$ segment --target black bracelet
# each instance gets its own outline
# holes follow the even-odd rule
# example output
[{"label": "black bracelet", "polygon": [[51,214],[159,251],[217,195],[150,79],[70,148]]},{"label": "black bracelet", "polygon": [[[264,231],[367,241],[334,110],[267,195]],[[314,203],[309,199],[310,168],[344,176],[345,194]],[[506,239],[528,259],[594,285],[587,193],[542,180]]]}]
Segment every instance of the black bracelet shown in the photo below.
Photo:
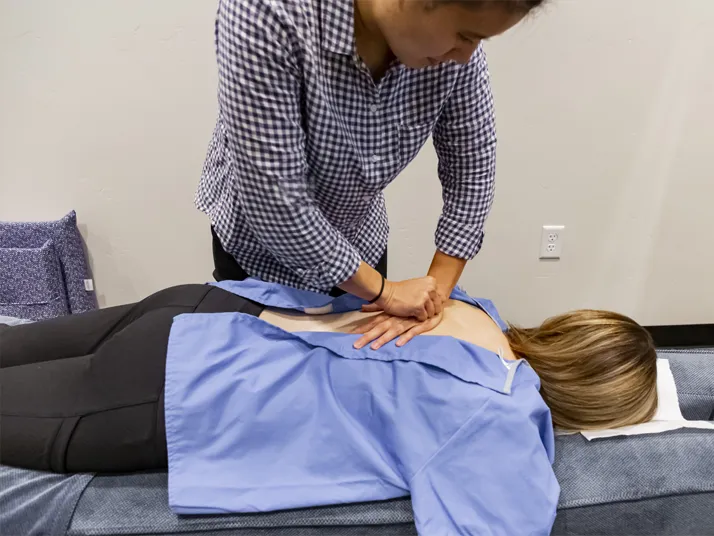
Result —
[{"label": "black bracelet", "polygon": [[385,285],[385,278],[382,274],[382,281],[381,288],[378,295],[372,300],[367,303],[369,304],[373,304],[379,300],[381,298],[384,291]]}]

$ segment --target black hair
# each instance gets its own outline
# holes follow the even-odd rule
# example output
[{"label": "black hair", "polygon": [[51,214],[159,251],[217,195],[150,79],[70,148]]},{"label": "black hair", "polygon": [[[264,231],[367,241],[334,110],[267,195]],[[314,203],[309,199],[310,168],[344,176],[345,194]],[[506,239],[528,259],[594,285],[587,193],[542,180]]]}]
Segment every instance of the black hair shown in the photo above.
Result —
[{"label": "black hair", "polygon": [[510,11],[528,13],[544,4],[548,0],[435,0],[434,4],[458,4],[467,7],[480,8],[489,5],[498,5],[502,6]]}]

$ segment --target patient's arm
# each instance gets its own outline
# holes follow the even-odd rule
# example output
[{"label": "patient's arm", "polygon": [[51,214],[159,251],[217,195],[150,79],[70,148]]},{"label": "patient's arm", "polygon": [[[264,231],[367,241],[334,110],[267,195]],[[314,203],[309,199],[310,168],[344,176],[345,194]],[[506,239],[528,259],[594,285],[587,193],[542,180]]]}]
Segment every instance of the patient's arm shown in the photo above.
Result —
[{"label": "patient's arm", "polygon": [[[415,520],[419,534],[438,535],[444,534],[473,535],[523,535],[546,536],[550,533],[555,516],[559,493],[559,488],[539,432],[539,425],[545,417],[540,406],[534,404],[530,414],[522,408],[514,407],[517,402],[504,396],[501,402],[490,400],[433,456],[426,466],[415,474],[410,482],[410,488]],[[529,403],[526,398],[519,403]]]}]

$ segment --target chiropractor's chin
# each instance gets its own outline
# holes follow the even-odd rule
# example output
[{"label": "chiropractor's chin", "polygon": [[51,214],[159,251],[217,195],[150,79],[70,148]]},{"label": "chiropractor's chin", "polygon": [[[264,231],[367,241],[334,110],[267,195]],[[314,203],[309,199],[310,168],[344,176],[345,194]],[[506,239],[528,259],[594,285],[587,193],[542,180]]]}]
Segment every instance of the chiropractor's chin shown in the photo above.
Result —
[{"label": "chiropractor's chin", "polygon": [[407,49],[400,52],[395,52],[395,54],[401,63],[405,65],[406,67],[414,69],[419,69],[444,63],[444,53],[440,51],[434,50]]},{"label": "chiropractor's chin", "polygon": [[454,50],[456,40],[448,38],[448,36],[436,36],[420,32],[416,32],[412,35],[406,36],[396,36],[390,44],[392,50],[396,57],[406,66],[410,68],[422,68],[446,62],[450,52]]},{"label": "chiropractor's chin", "polygon": [[438,65],[445,62],[444,58],[438,57],[419,57],[411,59],[407,62],[407,61],[402,60],[402,63],[406,66],[413,69],[420,69],[432,66]]},{"label": "chiropractor's chin", "polygon": [[407,67],[413,69],[420,69],[428,67],[435,64],[429,59],[427,58],[413,58],[406,60],[402,60],[402,63]]}]

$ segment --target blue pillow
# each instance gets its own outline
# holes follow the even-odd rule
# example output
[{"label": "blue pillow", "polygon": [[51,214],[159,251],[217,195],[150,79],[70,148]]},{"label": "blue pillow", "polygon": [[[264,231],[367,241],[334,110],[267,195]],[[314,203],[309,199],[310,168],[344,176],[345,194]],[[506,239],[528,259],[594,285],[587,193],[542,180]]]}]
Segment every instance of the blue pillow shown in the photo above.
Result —
[{"label": "blue pillow", "polygon": [[92,310],[97,308],[96,294],[93,289],[93,285],[86,291],[85,281],[90,281],[90,275],[82,238],[78,229],[76,213],[72,211],[67,215],[58,221],[40,222],[0,222],[0,248],[41,248],[49,239],[53,243],[59,263],[60,271],[64,281],[65,292],[69,305],[69,312],[78,313]]},{"label": "blue pillow", "polygon": [[35,320],[51,318],[68,314],[69,308],[64,282],[57,255],[52,241],[47,241],[39,248],[0,248],[0,314],[3,315]]}]

